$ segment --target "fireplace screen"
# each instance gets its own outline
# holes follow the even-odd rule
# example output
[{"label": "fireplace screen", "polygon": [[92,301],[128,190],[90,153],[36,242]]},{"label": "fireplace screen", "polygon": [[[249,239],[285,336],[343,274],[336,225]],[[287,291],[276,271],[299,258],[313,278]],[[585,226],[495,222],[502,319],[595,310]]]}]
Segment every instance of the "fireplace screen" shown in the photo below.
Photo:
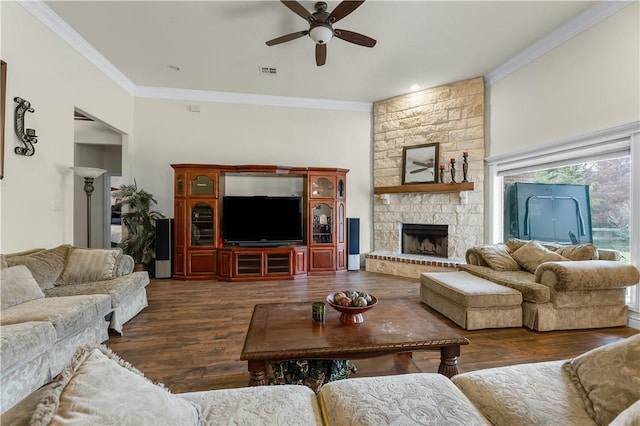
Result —
[{"label": "fireplace screen", "polygon": [[414,224],[402,224],[402,253],[407,254],[426,255],[424,256],[448,257],[448,225]]}]

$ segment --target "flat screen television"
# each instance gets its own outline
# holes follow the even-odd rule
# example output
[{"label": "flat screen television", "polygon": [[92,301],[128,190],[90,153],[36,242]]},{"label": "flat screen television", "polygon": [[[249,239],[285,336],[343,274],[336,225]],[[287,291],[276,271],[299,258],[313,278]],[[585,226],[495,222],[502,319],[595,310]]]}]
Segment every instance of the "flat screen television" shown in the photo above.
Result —
[{"label": "flat screen television", "polygon": [[302,198],[294,196],[290,197],[282,196],[224,196],[222,210],[222,234],[224,243],[248,246],[269,246],[303,242],[303,223]]}]

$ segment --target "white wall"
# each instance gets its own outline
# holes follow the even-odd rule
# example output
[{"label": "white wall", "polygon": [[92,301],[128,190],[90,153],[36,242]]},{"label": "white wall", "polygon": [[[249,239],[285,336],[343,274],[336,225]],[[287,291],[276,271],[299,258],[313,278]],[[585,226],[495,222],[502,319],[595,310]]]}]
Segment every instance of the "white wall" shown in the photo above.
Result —
[{"label": "white wall", "polygon": [[212,103],[199,103],[201,112],[195,113],[188,111],[188,102],[136,98],[135,103],[135,140],[133,168],[138,185],[153,194],[159,202],[159,209],[169,217],[173,217],[173,170],[169,165],[177,163],[233,164],[270,164],[303,167],[308,166],[351,169],[347,176],[347,216],[361,218],[361,253],[371,251],[371,209],[372,195],[371,136],[372,120],[371,113],[298,108]]},{"label": "white wall", "polygon": [[487,142],[487,155],[494,156],[565,139],[635,121],[640,119],[640,2],[634,2],[615,14],[503,79],[487,88]]},{"label": "white wall", "polygon": [[[127,134],[132,134],[133,104],[131,96],[33,17],[20,5],[12,1],[2,1],[1,27],[2,59],[7,62],[7,101],[5,139],[5,177],[0,182],[1,208],[0,251],[7,253],[35,247],[52,247],[60,244],[73,242],[73,174],[69,168],[74,165],[74,108],[78,108]],[[35,113],[26,113],[26,127],[34,128],[38,136],[35,155],[31,157],[17,156],[12,150],[19,145],[13,129],[15,105],[13,99],[17,95],[32,102]]]}]

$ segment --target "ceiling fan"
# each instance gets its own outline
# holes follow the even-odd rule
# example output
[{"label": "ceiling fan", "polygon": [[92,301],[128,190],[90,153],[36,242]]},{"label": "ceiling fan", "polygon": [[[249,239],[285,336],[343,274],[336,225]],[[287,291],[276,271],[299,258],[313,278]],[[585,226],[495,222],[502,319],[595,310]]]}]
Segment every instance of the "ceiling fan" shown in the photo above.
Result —
[{"label": "ceiling fan", "polygon": [[267,47],[290,41],[301,37],[307,35],[316,43],[316,49],[315,53],[317,66],[321,66],[325,64],[326,60],[327,50],[326,45],[334,36],[348,42],[367,47],[372,47],[376,45],[376,40],[358,33],[346,30],[333,28],[333,24],[344,18],[361,5],[364,1],[356,1],[346,0],[341,2],[331,13],[327,12],[327,3],[321,1],[315,4],[315,12],[311,13],[297,1],[280,1],[292,11],[304,19],[307,20],[310,26],[308,30],[300,31],[278,37],[266,42]]}]

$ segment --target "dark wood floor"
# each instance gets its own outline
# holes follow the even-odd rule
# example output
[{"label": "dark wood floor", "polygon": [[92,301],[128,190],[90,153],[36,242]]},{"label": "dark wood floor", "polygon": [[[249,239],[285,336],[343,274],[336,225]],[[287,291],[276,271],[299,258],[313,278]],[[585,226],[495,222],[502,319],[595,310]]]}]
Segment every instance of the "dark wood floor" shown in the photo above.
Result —
[{"label": "dark wood floor", "polygon": [[[261,303],[307,301],[321,301],[330,293],[344,289],[365,290],[381,298],[393,298],[406,297],[419,300],[419,284],[417,280],[359,271],[345,273],[334,276],[310,277],[293,281],[245,282],[234,283],[211,281],[189,282],[169,280],[152,280],[147,289],[149,306],[124,326],[124,336],[112,334],[107,344],[111,349],[143,372],[151,380],[163,383],[174,392],[183,392],[246,386],[248,381],[247,364],[239,359],[254,304]],[[494,329],[471,331],[463,330],[444,317],[436,314],[470,340],[470,344],[462,347],[459,365],[460,372],[514,364],[570,358],[588,350],[640,332],[629,327],[547,332],[542,333],[523,328]],[[414,352],[414,361],[422,372],[435,372],[439,363],[439,352]]]}]

